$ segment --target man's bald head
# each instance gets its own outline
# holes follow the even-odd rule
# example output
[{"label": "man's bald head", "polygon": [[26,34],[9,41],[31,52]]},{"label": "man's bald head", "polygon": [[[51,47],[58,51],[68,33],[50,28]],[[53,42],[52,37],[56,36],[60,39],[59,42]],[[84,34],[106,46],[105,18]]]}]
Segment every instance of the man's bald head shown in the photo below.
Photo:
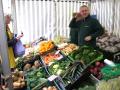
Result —
[{"label": "man's bald head", "polygon": [[84,5],[80,7],[80,13],[83,18],[86,18],[90,13],[89,7],[85,5]]}]

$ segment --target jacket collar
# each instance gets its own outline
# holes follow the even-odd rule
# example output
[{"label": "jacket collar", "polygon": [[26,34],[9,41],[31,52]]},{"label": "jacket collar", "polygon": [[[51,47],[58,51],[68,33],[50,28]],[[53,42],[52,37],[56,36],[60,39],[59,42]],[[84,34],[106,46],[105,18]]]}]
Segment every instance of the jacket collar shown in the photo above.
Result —
[{"label": "jacket collar", "polygon": [[90,18],[90,15],[87,16],[87,17],[82,20],[85,21]]}]

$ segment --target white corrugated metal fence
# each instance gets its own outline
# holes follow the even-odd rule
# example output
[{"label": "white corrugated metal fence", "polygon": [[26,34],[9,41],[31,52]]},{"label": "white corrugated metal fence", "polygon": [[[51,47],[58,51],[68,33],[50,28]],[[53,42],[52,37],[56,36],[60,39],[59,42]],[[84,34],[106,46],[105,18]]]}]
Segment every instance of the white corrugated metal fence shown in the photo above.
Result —
[{"label": "white corrugated metal fence", "polygon": [[[25,34],[22,40],[24,43],[29,42],[30,42],[37,39],[42,36],[48,36],[48,38],[52,38],[52,40],[55,36],[60,35],[67,37],[69,37],[69,28],[68,26],[70,21],[72,17],[72,13],[78,11],[80,6],[84,4],[84,5],[88,5],[89,3],[85,1],[69,0],[15,0],[16,7],[17,25],[17,31],[19,34],[22,30],[24,34]],[[120,2],[117,0],[92,0],[91,5],[91,14],[95,14],[104,28],[110,32],[112,32],[118,36],[120,36],[119,32],[120,26],[119,27],[120,19],[120,10],[119,12],[120,6]]]},{"label": "white corrugated metal fence", "polygon": [[107,31],[108,29],[108,32],[112,33],[119,37],[120,37],[120,24],[119,26],[120,22],[120,1],[118,0],[92,0],[95,2],[91,2],[91,12],[92,14],[96,14],[98,19],[99,19],[100,22],[103,26],[103,28],[104,26]]},{"label": "white corrugated metal fence", "polygon": [[70,21],[72,17],[72,13],[78,11],[80,6],[84,4],[84,5],[88,5],[88,4],[85,0],[84,2],[76,1],[62,0],[64,1],[44,0],[16,0],[16,6],[17,24],[17,32],[20,33],[21,33],[22,30],[24,34],[24,36],[22,40],[24,43],[29,42],[30,42],[37,39],[42,36],[46,36],[53,39],[55,36],[60,35],[69,37],[69,28],[68,26]]}]

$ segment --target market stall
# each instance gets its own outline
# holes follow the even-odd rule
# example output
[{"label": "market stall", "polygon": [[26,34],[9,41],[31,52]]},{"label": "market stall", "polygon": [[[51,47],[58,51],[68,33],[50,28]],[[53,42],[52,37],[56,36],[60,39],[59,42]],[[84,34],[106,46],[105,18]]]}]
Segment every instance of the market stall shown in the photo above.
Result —
[{"label": "market stall", "polygon": [[[0,54],[2,58],[2,69],[3,71],[1,80],[1,84],[4,88],[8,88],[11,90],[120,90],[119,84],[120,82],[119,78],[120,74],[120,38],[116,35],[115,34],[108,31],[107,31],[101,36],[97,38],[97,43],[98,49],[94,49],[93,47],[85,45],[81,46],[79,46],[75,44],[69,42],[69,38],[66,36],[67,37],[62,36],[58,36],[53,39],[52,39],[49,34],[46,38],[43,34],[43,37],[42,37],[38,35],[40,38],[24,44],[25,52],[25,54],[18,57],[17,55],[16,60],[15,60],[17,65],[14,71],[10,71],[8,59],[7,50],[6,36],[4,30],[5,29],[4,24],[4,20],[1,0],[0,1],[0,8],[1,6],[0,13],[0,18],[3,22],[0,23],[0,36],[3,38],[0,38]],[[12,16],[15,16],[15,4],[16,4],[14,0],[12,0],[12,4],[13,4],[12,8],[14,15]],[[59,4],[57,3],[59,2],[55,1],[55,5]],[[18,28],[15,25],[14,28]],[[15,20],[14,24],[17,23]],[[16,17],[13,18],[16,19]],[[28,37],[27,34],[26,37]]]},{"label": "market stall", "polygon": [[[41,41],[37,44],[34,46],[30,45],[28,45],[32,47],[27,48],[29,52],[26,56],[22,57],[22,58],[20,57],[17,59],[18,65],[16,66],[23,67],[18,69],[23,70],[26,72],[26,75],[32,75],[31,78],[35,79],[36,75],[40,77],[46,77],[46,79],[51,76],[53,75],[60,76],[63,82],[64,83],[62,83],[65,88],[69,90],[81,87],[85,88],[85,85],[79,84],[82,83],[90,85],[88,84],[91,82],[93,83],[91,87],[91,88],[95,88],[95,85],[96,83],[100,82],[100,80],[104,79],[105,76],[104,69],[109,68],[105,62],[104,64],[104,58],[105,60],[103,53],[88,46],[78,46],[74,44],[67,42],[57,44],[56,45],[54,41],[50,41],[44,40],[46,41]],[[109,76],[109,80],[110,79],[119,75],[119,70],[118,73],[114,76]],[[39,69],[43,67],[44,68],[44,72],[42,69],[42,71]],[[27,83],[31,82],[27,80]],[[39,72],[36,71],[40,70],[39,71]],[[30,77],[28,76],[27,76],[28,78]],[[46,48],[43,47],[45,46]],[[37,49],[34,48],[36,47]],[[28,83],[27,85],[29,86]],[[29,73],[31,72],[31,74]],[[36,82],[38,82],[37,80]],[[41,86],[40,84],[39,86]],[[94,87],[92,87],[93,85]],[[116,68],[117,70],[117,67]],[[30,72],[29,71],[30,69]]]},{"label": "market stall", "polygon": [[[49,90],[63,90],[63,88],[68,90],[77,89],[79,88],[81,90],[84,88],[87,88],[86,84],[87,86],[88,84],[89,88],[96,88],[95,85],[96,83],[100,82],[106,78],[108,78],[107,80],[114,78],[120,75],[119,70],[118,72],[119,64],[116,64],[116,67],[112,67],[108,66],[107,65],[104,61],[104,56],[102,52],[94,49],[94,48],[87,46],[78,46],[74,44],[67,42],[59,42],[59,44],[55,44],[55,42],[53,41],[44,39],[43,41],[40,41],[35,44],[32,43],[28,45],[30,47],[26,47],[26,51],[25,55],[16,59],[17,65],[17,71],[16,71],[12,73],[13,83],[14,89],[17,88],[17,89],[20,88],[24,89],[27,88],[27,90],[41,90],[47,88],[52,88]],[[54,78],[57,77],[60,77],[55,79],[52,80],[52,81],[48,79],[53,76],[54,75],[55,75]],[[109,73],[113,72],[114,73],[109,76],[105,75],[109,72]],[[109,70],[112,70],[113,68],[114,72]],[[60,78],[60,81],[59,82],[59,78]],[[118,74],[113,74],[116,73]]]}]

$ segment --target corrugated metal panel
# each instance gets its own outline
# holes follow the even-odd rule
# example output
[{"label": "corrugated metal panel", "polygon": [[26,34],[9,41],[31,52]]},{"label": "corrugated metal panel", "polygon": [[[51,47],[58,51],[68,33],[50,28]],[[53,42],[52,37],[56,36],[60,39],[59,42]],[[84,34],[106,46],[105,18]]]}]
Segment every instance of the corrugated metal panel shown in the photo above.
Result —
[{"label": "corrugated metal panel", "polygon": [[85,2],[75,1],[64,1],[66,0],[62,1],[55,2],[56,4],[56,14],[57,20],[56,25],[57,23],[56,28],[57,34],[55,35],[59,35],[63,36],[67,37],[65,36],[69,37],[69,26],[68,26],[70,21],[72,18],[72,13],[74,12],[78,12],[79,11],[79,7],[82,5],[88,5],[88,2],[83,1]]},{"label": "corrugated metal panel", "polygon": [[113,30],[113,15],[114,15],[113,11],[113,7],[114,5],[113,0],[102,0],[104,1],[100,0],[96,0],[96,2],[92,3],[91,4],[91,13],[97,15],[97,17],[102,25],[104,26],[102,27],[106,27],[104,28],[110,32],[114,31]]},{"label": "corrugated metal panel", "polygon": [[53,28],[55,21],[53,13],[54,15],[54,5],[53,1],[45,1],[31,0],[27,1],[29,0],[16,0],[16,4],[17,20],[17,28],[18,34],[20,34],[22,30],[24,34],[24,38],[23,36],[22,40],[25,44],[27,41],[27,43],[35,40],[42,36],[47,36],[48,32],[51,32],[54,27]]},{"label": "corrugated metal panel", "polygon": [[120,1],[118,0],[96,0],[96,2],[91,3],[91,12],[92,14],[96,14],[98,19],[99,19],[100,22],[105,28],[107,30],[111,33],[112,33],[117,36],[120,37],[120,24],[119,26],[120,22],[120,10],[119,12],[120,8]]},{"label": "corrugated metal panel", "polygon": [[120,37],[120,10],[119,12],[120,8],[120,1],[118,0],[116,0],[115,3],[115,9],[113,10],[115,10],[114,14],[115,12],[114,19],[114,28],[113,33],[119,37]]},{"label": "corrugated metal panel", "polygon": [[[88,6],[88,2],[84,1],[85,2],[81,2],[77,0],[54,0],[56,1],[48,0],[49,1],[45,0],[16,0],[17,24],[17,30],[20,34],[21,31],[23,31],[25,35],[23,38],[23,42],[29,42],[35,40],[41,36],[49,36],[50,39],[51,38],[55,37],[56,35],[60,35],[69,37],[69,28],[68,26],[70,21],[72,17],[72,13],[78,11],[80,6],[84,4],[86,5],[87,4]],[[120,31],[119,33],[120,25],[119,27],[120,19],[120,10],[119,12],[120,6],[120,2],[117,0],[91,0],[91,14],[96,14],[98,19],[105,29],[109,31],[109,32],[113,32],[116,35],[120,37]],[[51,33],[51,37],[50,35]],[[49,35],[48,34],[49,32]]]},{"label": "corrugated metal panel", "polygon": [[55,37],[54,36],[60,35],[69,37],[69,26],[68,28],[69,23],[72,18],[72,13],[74,12],[78,12],[81,5],[88,5],[88,2],[84,1],[85,2],[66,0],[67,1],[63,0],[56,1],[48,0],[16,0],[16,7],[17,23],[17,27],[18,33],[21,33],[22,30],[24,34],[24,38],[23,36],[22,40],[24,43],[33,41],[37,39],[42,36],[45,36],[51,39]]}]

